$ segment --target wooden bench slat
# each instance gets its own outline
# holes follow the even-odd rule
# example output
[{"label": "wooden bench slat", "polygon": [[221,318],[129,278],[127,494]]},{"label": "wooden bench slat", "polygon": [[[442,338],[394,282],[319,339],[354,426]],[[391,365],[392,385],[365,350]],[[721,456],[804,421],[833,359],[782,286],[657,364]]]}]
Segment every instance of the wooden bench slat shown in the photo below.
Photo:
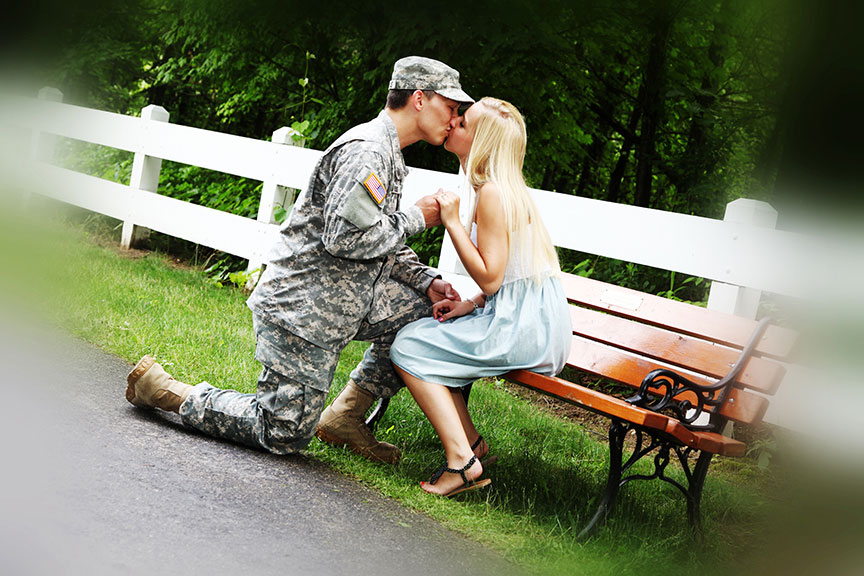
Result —
[{"label": "wooden bench slat", "polygon": [[691,431],[675,419],[635,406],[616,398],[556,377],[546,376],[523,370],[518,370],[506,374],[505,378],[542,392],[571,401],[593,412],[608,416],[613,416],[622,420],[663,432],[683,445],[691,446],[695,449],[728,456],[742,456],[746,450],[746,445],[739,441],[709,432]]},{"label": "wooden bench slat", "polygon": [[[660,478],[672,482],[661,473],[669,459],[678,460],[687,478],[685,490],[691,522],[698,529],[698,506],[712,454],[742,458],[748,451],[745,443],[718,433],[728,421],[758,425],[763,419],[769,403],[764,394],[776,393],[786,368],[768,358],[787,361],[799,336],[793,331],[618,287],[564,273],[562,282],[569,302],[573,335],[566,365],[639,390],[645,377],[656,370],[667,370],[656,375],[642,404],[661,412],[637,406],[609,394],[556,377],[520,370],[507,373],[505,377],[522,385],[579,405],[583,408],[611,419],[609,441],[610,453],[609,478],[600,508],[582,534],[588,533],[615,502],[615,488],[632,479]],[[621,470],[628,433],[636,431],[637,445],[628,466],[636,460],[654,458],[654,475],[647,475]],[[745,348],[749,357],[732,382],[725,380],[739,361]],[[703,405],[700,412],[687,411],[688,406],[698,407],[700,402],[718,402],[724,400],[721,406]]]},{"label": "wooden bench slat", "polygon": [[666,433],[680,441],[684,445],[691,446],[695,449],[725,456],[740,457],[746,455],[746,443],[713,432],[693,431],[689,430],[680,422],[674,419],[670,419],[667,426]]},{"label": "wooden bench slat", "polygon": [[[705,341],[585,308],[570,306],[573,333],[604,343],[692,370],[718,379],[724,377],[739,359],[740,351],[713,344]],[[748,362],[735,384],[767,394],[775,393],[786,370],[778,364],[761,358],[753,357]]]},{"label": "wooden bench slat", "polygon": [[610,415],[649,428],[665,431],[671,418],[665,415],[634,406],[622,400],[557,377],[546,376],[525,370],[517,370],[503,375],[508,379],[538,390],[572,402],[592,411],[606,415]]},{"label": "wooden bench slat", "polygon": [[[633,355],[579,336],[574,336],[572,342],[567,364],[572,367],[592,373],[635,388],[639,387],[645,375],[658,368],[665,368],[676,371],[676,367],[650,359]],[[754,424],[760,422],[768,406],[768,399],[744,390],[732,388],[727,402],[718,412],[728,419],[747,424]],[[713,381],[697,375],[681,374],[699,385],[712,385]],[[695,395],[684,393],[679,398],[695,401]]]},{"label": "wooden bench slat", "polygon": [[[745,318],[729,315],[629,289],[611,285],[592,279],[564,273],[560,275],[566,296],[571,302],[690,335],[733,347],[743,348],[756,327],[756,322]],[[797,340],[797,334],[793,331],[772,325],[768,329],[756,349],[757,353],[780,359],[790,356]]]}]

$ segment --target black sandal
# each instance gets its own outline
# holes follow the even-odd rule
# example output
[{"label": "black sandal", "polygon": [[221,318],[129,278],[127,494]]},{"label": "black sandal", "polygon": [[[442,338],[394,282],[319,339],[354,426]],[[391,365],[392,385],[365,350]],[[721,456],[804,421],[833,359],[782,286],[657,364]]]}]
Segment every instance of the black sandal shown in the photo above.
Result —
[{"label": "black sandal", "polygon": [[[488,456],[488,445],[487,447],[487,457],[480,460],[481,464],[484,468],[497,462],[498,458],[496,455]],[[478,438],[471,447],[472,453],[484,440],[483,435],[479,435]]]},{"label": "black sandal", "polygon": [[448,493],[441,495],[443,496],[450,497],[463,492],[477,489],[491,484],[491,479],[485,478],[480,480],[470,481],[466,477],[465,472],[472,467],[477,460],[476,455],[472,455],[467,464],[460,469],[447,468],[446,464],[434,472],[430,479],[429,484],[434,485],[445,472],[462,475],[463,485],[454,489]]}]

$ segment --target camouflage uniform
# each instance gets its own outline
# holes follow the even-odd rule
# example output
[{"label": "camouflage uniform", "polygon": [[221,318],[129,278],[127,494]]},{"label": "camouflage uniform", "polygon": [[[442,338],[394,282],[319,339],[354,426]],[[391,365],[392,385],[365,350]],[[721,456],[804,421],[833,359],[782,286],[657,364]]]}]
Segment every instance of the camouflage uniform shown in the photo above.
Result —
[{"label": "camouflage uniform", "polygon": [[[252,308],[257,341],[256,358],[264,365],[256,394],[242,394],[232,390],[219,390],[206,383],[197,384],[179,410],[184,422],[208,434],[282,453],[293,453],[306,446],[314,434],[341,351],[352,339],[373,342],[350,378],[375,396],[390,397],[403,385],[390,364],[389,347],[400,327],[430,313],[426,291],[438,273],[420,263],[415,254],[405,244],[405,238],[426,228],[423,214],[417,206],[399,210],[402,184],[407,173],[396,128],[385,110],[376,119],[347,131],[328,148],[313,171],[308,188],[301,194],[281,232],[273,257],[247,304]],[[381,183],[385,192],[374,186],[371,174]]]}]

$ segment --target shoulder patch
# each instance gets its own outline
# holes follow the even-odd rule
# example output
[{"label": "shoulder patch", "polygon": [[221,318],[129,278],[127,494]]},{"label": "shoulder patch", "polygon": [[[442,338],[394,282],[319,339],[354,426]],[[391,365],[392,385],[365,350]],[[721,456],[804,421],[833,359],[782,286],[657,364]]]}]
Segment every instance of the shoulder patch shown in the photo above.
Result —
[{"label": "shoulder patch", "polygon": [[363,185],[378,205],[381,205],[387,195],[387,191],[374,172],[369,172],[369,174],[363,181]]}]

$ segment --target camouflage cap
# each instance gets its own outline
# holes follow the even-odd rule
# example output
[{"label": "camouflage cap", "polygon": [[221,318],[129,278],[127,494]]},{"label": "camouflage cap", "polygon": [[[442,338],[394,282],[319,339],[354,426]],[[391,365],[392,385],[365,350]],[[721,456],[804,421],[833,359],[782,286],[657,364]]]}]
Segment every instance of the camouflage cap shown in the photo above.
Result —
[{"label": "camouflage cap", "polygon": [[400,59],[395,63],[393,73],[389,85],[389,89],[431,90],[440,95],[458,102],[474,103],[473,99],[462,90],[459,80],[459,74],[456,70],[437,60],[415,56],[411,56]]}]

